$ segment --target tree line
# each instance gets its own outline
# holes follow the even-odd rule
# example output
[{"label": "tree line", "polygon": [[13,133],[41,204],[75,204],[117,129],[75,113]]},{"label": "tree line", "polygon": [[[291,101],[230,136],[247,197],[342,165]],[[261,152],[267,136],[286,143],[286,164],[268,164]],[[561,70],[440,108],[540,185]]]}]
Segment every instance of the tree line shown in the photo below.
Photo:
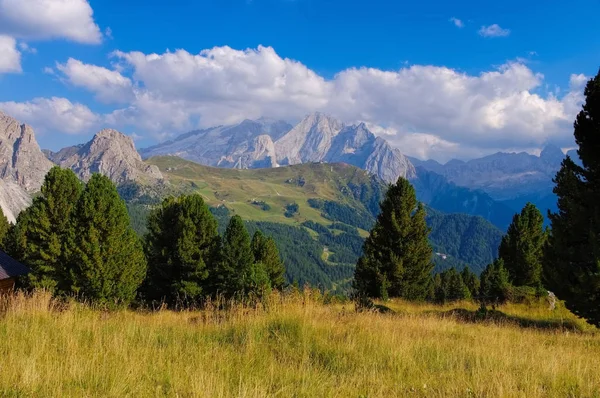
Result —
[{"label": "tree line", "polygon": [[416,201],[415,190],[409,182],[402,178],[390,187],[381,205],[381,212],[364,245],[363,254],[356,265],[354,286],[359,296],[377,298],[400,297],[411,300],[431,299],[442,302],[476,297],[483,304],[497,304],[526,297],[545,295],[549,289],[573,312],[600,327],[600,73],[589,80],[584,91],[586,100],[574,124],[574,134],[581,166],[567,156],[554,180],[555,184],[554,192],[558,198],[558,213],[549,212],[550,228],[544,228],[542,213],[530,202],[513,219],[499,245],[498,258],[484,269],[480,280],[466,268],[460,273],[455,269],[450,269],[432,277],[431,247],[428,242],[429,229],[425,223],[425,212],[422,205]]},{"label": "tree line", "polygon": [[285,270],[274,241],[257,230],[251,238],[242,219],[238,216],[231,217],[222,239],[218,233],[216,220],[199,194],[167,198],[150,213],[147,223],[147,234],[141,240],[131,226],[126,206],[110,179],[95,173],[87,184],[83,184],[71,170],[56,166],[51,169],[46,176],[39,195],[33,201],[31,206],[19,214],[15,225],[10,225],[4,215],[0,213],[0,246],[16,259],[29,266],[32,271],[21,282],[25,288],[47,290],[58,296],[74,296],[87,301],[104,305],[127,305],[137,298],[148,303],[159,302],[170,306],[199,304],[208,297],[220,296],[229,299],[260,298],[271,290],[283,288]]}]

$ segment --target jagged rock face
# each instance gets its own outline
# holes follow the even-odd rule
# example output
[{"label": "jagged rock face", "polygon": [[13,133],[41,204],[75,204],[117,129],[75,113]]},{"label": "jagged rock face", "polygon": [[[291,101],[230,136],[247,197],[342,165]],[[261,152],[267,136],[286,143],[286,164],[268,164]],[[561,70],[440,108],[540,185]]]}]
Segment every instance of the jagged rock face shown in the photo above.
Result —
[{"label": "jagged rock face", "polygon": [[31,194],[39,190],[48,171],[52,167],[52,163],[44,156],[35,138],[33,130],[30,126],[20,123],[16,120],[0,112],[0,179],[9,182],[13,182]]},{"label": "jagged rock face", "polygon": [[16,223],[16,218],[19,213],[26,208],[31,205],[32,200],[30,195],[25,190],[15,182],[0,180],[0,207],[10,223]]},{"label": "jagged rock face", "polygon": [[275,142],[275,146],[278,162],[283,165],[322,161],[331,147],[334,137],[341,131],[344,126],[340,121],[320,113],[315,113],[308,116],[281,138]]},{"label": "jagged rock face", "polygon": [[284,122],[261,119],[254,121],[246,120],[238,125],[214,128],[187,133],[171,141],[143,150],[141,154],[145,157],[161,155],[174,155],[206,165],[232,168],[248,168],[273,167],[311,162],[344,162],[364,169],[389,182],[395,182],[399,176],[409,177],[415,174],[414,167],[400,151],[391,148],[385,140],[376,138],[363,123],[353,126],[346,126],[338,120],[320,113],[314,113],[306,117],[294,127]]},{"label": "jagged rock face", "polygon": [[[199,131],[194,131],[180,136],[173,140],[140,151],[144,158],[162,155],[171,155],[180,157],[210,166],[247,168],[276,166],[276,160],[274,156],[274,148],[263,136],[268,136],[272,142],[290,130],[292,126],[285,122],[263,118],[255,121],[247,120],[233,126],[221,126]],[[271,155],[271,160],[266,158]],[[266,163],[270,166],[262,166]]]},{"label": "jagged rock face", "polygon": [[162,175],[156,166],[145,164],[136,150],[132,139],[116,130],[104,129],[95,135],[91,141],[82,146],[66,148],[50,156],[62,167],[72,169],[82,180],[87,181],[93,173],[100,173],[108,177],[117,184],[129,181],[150,182],[162,179]]}]

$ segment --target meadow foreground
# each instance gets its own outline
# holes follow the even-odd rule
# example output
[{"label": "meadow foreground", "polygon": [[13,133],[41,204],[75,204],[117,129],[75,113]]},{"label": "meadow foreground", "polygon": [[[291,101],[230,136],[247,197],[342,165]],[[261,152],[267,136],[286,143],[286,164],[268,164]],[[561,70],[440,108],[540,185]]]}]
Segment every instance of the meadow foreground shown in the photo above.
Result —
[{"label": "meadow foreground", "polygon": [[104,312],[76,304],[60,306],[46,295],[4,297],[0,303],[0,396],[175,396],[226,397],[230,396],[371,397],[397,396],[458,397],[472,396],[483,397],[599,396],[600,336],[561,307],[553,311],[542,305],[533,308],[517,305],[503,306],[493,320],[475,321],[475,304],[463,303],[444,307],[397,302],[387,303],[394,313],[355,312],[353,303],[326,305],[318,298],[306,293],[271,297],[267,310],[238,307],[230,311],[148,312],[119,311]]}]

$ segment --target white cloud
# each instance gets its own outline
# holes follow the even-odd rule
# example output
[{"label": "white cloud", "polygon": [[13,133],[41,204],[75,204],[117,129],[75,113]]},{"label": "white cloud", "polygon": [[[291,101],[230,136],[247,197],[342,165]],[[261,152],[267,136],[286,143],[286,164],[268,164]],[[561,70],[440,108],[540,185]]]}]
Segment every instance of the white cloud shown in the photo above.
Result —
[{"label": "white cloud", "polygon": [[451,17],[449,21],[453,23],[456,27],[461,28],[463,28],[465,25],[463,21],[455,17]]},{"label": "white cloud", "polygon": [[51,39],[62,38],[82,43],[93,44],[101,43],[102,35],[98,26],[93,20],[93,11],[87,0],[0,0],[0,32],[15,37],[30,39]]},{"label": "white cloud", "polygon": [[64,98],[53,97],[51,98],[36,98],[27,102],[0,102],[0,109],[6,113],[33,126],[37,131],[44,132],[59,132],[69,134],[73,134],[88,133],[97,129],[101,120],[99,116],[95,114],[86,106],[78,103],[74,103]]},{"label": "white cloud", "polygon": [[19,42],[18,45],[20,50],[24,52],[35,54],[37,53],[37,49],[29,46],[26,42]]},{"label": "white cloud", "polygon": [[21,66],[21,54],[18,50],[16,40],[13,38],[8,36],[0,35],[0,74],[5,73],[18,73],[22,71]]},{"label": "white cloud", "polygon": [[387,71],[371,68],[351,68],[341,71],[331,79],[325,79],[299,62],[279,57],[271,47],[262,47],[241,51],[225,47],[218,47],[193,55],[183,50],[161,54],[144,54],[140,52],[114,53],[119,63],[111,70],[71,60],[58,67],[65,76],[64,80],[90,91],[105,101],[129,98],[127,105],[102,117],[103,123],[117,128],[132,127],[140,134],[165,137],[194,128],[233,123],[247,118],[270,117],[294,121],[313,111],[327,112],[347,122],[365,121],[377,127],[373,130],[409,155],[442,157],[445,152],[467,156],[484,154],[504,148],[528,149],[539,147],[550,141],[566,146],[572,143],[572,122],[582,101],[581,76],[575,74],[571,79],[571,88],[561,96],[553,93],[541,94],[545,78],[521,62],[509,62],[496,69],[472,75],[444,67],[421,65],[406,66],[398,70]]},{"label": "white cloud", "polygon": [[103,67],[83,63],[70,57],[65,64],[57,63],[57,69],[63,73],[66,81],[75,86],[84,88],[96,94],[97,99],[103,102],[110,103],[126,103],[133,100],[133,90],[131,80],[120,73]]},{"label": "white cloud", "polygon": [[505,37],[509,35],[511,30],[502,28],[497,24],[491,24],[493,25],[486,26],[482,26],[478,32],[478,34],[484,37]]}]

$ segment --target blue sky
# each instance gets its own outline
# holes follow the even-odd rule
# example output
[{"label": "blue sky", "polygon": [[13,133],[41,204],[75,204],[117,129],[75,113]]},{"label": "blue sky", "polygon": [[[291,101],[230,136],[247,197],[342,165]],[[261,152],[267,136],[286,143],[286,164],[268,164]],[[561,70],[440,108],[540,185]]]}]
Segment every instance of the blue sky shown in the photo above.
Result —
[{"label": "blue sky", "polygon": [[565,147],[572,146],[572,120],[580,105],[584,80],[597,72],[600,62],[600,27],[596,20],[600,7],[597,1],[533,1],[395,2],[389,1],[286,0],[126,1],[102,0],[0,0],[0,109],[35,127],[41,146],[54,149],[88,140],[98,129],[111,126],[135,137],[137,146],[145,146],[195,128],[265,116],[295,121],[312,111],[324,111],[349,123],[366,121],[373,130],[409,155],[442,160],[479,156],[501,150],[525,150],[534,152],[550,141]]}]

